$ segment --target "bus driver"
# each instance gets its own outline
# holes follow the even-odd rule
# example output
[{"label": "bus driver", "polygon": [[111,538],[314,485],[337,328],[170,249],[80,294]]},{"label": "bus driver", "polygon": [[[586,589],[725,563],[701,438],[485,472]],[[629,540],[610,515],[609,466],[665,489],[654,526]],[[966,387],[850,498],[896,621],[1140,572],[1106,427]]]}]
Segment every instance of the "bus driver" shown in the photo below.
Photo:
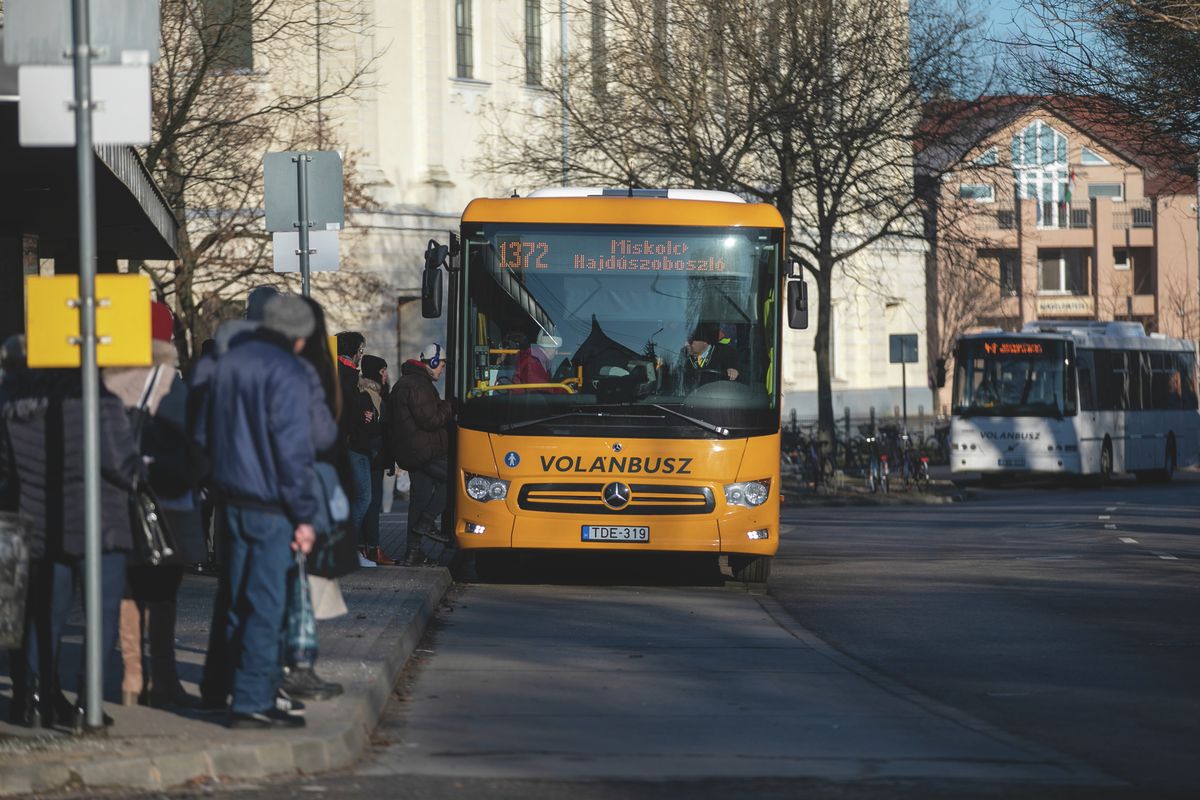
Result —
[{"label": "bus driver", "polygon": [[697,323],[684,350],[683,371],[683,381],[685,386],[699,386],[720,379],[719,375],[731,381],[737,380],[741,373],[737,364],[737,354],[733,347],[721,342],[717,325],[710,323]]}]

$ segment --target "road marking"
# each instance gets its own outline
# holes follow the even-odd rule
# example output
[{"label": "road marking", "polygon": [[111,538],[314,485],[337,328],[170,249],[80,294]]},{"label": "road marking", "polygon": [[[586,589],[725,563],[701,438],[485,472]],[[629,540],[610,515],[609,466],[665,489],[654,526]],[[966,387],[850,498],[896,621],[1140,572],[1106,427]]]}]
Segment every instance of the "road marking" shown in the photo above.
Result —
[{"label": "road marking", "polygon": [[1179,560],[1173,555],[1165,553],[1161,553],[1152,551],[1154,555],[1158,557],[1163,560]]},{"label": "road marking", "polygon": [[1100,520],[1107,520],[1111,519],[1111,515],[1107,514],[1103,514],[1105,515],[1099,515],[1098,518]]},{"label": "road marking", "polygon": [[1106,506],[1105,511],[1109,512],[1116,511],[1118,507],[1114,506],[1112,507],[1107,507]]},{"label": "road marking", "polygon": [[1104,525],[1104,528],[1107,529],[1114,530],[1118,528],[1117,524],[1109,523]]},{"label": "road marking", "polygon": [[1127,537],[1119,537],[1119,541],[1123,543],[1130,544],[1136,544],[1139,542],[1136,539]]}]

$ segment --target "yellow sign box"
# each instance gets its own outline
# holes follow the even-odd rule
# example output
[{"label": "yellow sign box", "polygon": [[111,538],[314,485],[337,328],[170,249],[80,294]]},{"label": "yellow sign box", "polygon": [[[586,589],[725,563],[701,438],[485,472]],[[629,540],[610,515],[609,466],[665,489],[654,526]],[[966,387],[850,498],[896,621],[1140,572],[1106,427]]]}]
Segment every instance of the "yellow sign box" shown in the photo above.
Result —
[{"label": "yellow sign box", "polygon": [[[103,274],[95,278],[97,345],[97,360],[100,366],[151,366],[151,285],[148,276],[140,274]],[[75,274],[49,277],[27,276],[26,281],[26,329],[28,366],[36,368],[71,368],[81,366],[79,291],[79,279]]]}]

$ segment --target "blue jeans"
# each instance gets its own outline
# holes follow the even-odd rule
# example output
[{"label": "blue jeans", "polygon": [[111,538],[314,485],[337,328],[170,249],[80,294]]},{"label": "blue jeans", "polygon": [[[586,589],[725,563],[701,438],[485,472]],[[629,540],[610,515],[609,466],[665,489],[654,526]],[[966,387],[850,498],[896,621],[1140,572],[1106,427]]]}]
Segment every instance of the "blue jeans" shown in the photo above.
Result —
[{"label": "blue jeans", "polygon": [[[42,686],[46,688],[58,684],[58,659],[64,628],[71,609],[76,584],[83,589],[85,559],[65,557],[61,560],[42,560],[31,565],[34,573],[28,602],[33,606],[25,646],[26,664],[29,676],[39,676]],[[126,553],[111,551],[101,554],[101,646],[102,664],[109,665],[117,638],[120,602],[124,592],[126,568]],[[82,666],[76,684],[80,703],[85,702],[83,695],[85,686],[84,671]]]},{"label": "blue jeans", "polygon": [[262,712],[274,707],[274,699],[281,677],[281,660],[288,589],[288,572],[292,565],[294,556],[290,546],[295,528],[283,514],[228,506],[224,509],[228,535],[231,602],[227,622],[227,635],[233,666],[231,710],[237,713]]},{"label": "blue jeans", "polygon": [[358,546],[366,546],[364,531],[364,525],[372,499],[372,473],[370,457],[364,454],[351,450],[349,454],[350,473],[352,482],[350,487],[351,521]]}]

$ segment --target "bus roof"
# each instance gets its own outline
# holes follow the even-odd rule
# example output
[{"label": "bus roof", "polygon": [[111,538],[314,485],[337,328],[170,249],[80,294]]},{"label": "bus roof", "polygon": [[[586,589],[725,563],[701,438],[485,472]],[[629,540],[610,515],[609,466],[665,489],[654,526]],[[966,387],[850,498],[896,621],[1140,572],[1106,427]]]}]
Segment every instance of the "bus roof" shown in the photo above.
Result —
[{"label": "bus roof", "polygon": [[696,226],[771,228],[783,229],[783,221],[778,211],[771,205],[731,201],[737,196],[713,192],[714,198],[695,199],[672,196],[616,196],[611,194],[490,199],[477,199],[470,202],[462,215],[462,223],[607,224],[615,225]]},{"label": "bus roof", "polygon": [[1123,350],[1177,350],[1194,351],[1195,347],[1190,340],[1170,338],[1157,333],[1147,335],[1141,323],[1125,321],[1055,320],[1039,320],[1025,323],[1020,332],[1006,332],[995,330],[974,332],[962,335],[959,339],[1039,339],[1063,341],[1074,341],[1078,347]]}]

